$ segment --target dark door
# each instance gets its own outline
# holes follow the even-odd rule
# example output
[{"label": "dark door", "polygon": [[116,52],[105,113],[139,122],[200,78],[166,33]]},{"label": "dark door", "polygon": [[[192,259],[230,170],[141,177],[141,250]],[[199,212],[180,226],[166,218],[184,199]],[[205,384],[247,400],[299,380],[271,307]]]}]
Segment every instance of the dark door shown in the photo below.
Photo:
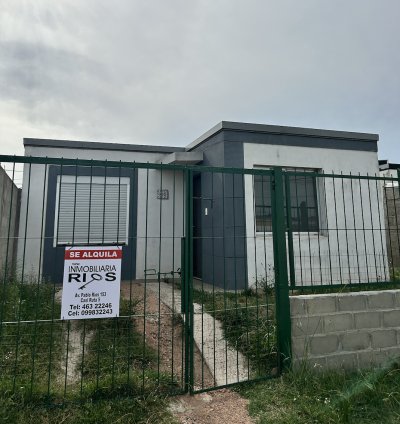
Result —
[{"label": "dark door", "polygon": [[201,174],[194,176],[193,181],[193,276],[197,278],[202,278],[202,213],[201,183]]}]

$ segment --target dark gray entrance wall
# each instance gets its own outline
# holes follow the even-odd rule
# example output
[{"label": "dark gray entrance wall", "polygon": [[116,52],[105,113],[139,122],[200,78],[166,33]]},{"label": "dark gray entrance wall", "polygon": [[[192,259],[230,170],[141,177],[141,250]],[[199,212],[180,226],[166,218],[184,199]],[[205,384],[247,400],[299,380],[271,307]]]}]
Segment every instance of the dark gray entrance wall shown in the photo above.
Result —
[{"label": "dark gray entrance wall", "polygon": [[193,276],[201,279],[203,274],[202,265],[203,252],[202,247],[203,243],[202,242],[203,206],[203,200],[201,190],[201,173],[196,173],[193,177],[193,256],[195,259],[193,262]]},{"label": "dark gray entrance wall", "polygon": [[[222,222],[224,245],[224,250],[225,278],[228,283],[228,288],[241,290],[246,288],[248,284],[247,278],[246,225],[244,187],[244,176],[240,174],[228,173],[224,175],[223,198],[223,218]],[[243,142],[231,142],[228,133],[223,132],[224,144],[224,166],[228,168],[243,168]]]},{"label": "dark gray entrance wall", "polygon": [[[201,265],[201,275],[203,282],[211,284],[231,290],[236,289],[241,290],[247,287],[246,236],[245,222],[244,185],[243,175],[213,172],[202,172],[196,179],[196,190],[200,190],[200,194],[196,191],[198,199],[194,200],[194,207],[202,210],[193,211],[197,218],[196,233],[196,248],[194,254],[194,269]],[[202,165],[217,167],[243,167],[243,142],[226,143],[225,134],[221,131],[194,150],[203,152],[204,158]],[[197,182],[199,177],[202,183]],[[201,236],[198,232],[200,226]]]}]

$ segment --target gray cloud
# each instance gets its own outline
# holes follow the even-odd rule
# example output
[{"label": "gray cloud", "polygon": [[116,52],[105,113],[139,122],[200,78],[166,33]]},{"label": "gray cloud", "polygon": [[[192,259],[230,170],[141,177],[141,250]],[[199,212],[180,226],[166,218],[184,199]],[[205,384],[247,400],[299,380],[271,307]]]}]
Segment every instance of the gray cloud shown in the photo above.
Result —
[{"label": "gray cloud", "polygon": [[4,153],[22,153],[22,138],[28,136],[185,145],[220,120],[229,120],[371,132],[381,134],[380,156],[400,162],[397,138],[399,133],[400,63],[398,22],[400,17],[400,5],[397,0],[337,0],[333,2],[325,0],[235,1],[178,0],[141,2],[137,1],[105,2],[72,0],[64,4],[47,0],[37,0],[33,6],[21,0],[4,1],[0,14],[0,142]]}]

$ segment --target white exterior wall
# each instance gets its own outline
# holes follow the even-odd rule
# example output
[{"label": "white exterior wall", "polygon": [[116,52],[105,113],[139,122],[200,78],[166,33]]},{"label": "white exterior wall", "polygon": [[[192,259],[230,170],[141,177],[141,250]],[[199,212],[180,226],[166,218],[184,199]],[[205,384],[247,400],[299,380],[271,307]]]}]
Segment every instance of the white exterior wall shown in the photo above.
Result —
[{"label": "white exterior wall", "polygon": [[[44,243],[45,225],[45,216],[47,193],[47,182],[45,182],[45,168],[43,165],[25,164],[23,168],[23,176],[21,196],[20,217],[17,251],[17,263],[16,270],[18,275],[23,276],[24,280],[28,278],[35,282],[41,266]],[[37,154],[37,156],[47,156],[43,155]]]},{"label": "white exterior wall", "polygon": [[[148,174],[146,169],[139,169],[138,174],[138,199],[137,232],[136,278],[144,278],[144,269],[154,269],[161,272],[167,272],[176,271],[181,265],[181,239],[184,235],[184,208],[183,175],[181,171],[176,171],[174,176],[174,171],[163,171],[161,177],[161,172],[157,170],[149,170]],[[169,200],[157,200],[157,189],[169,189]],[[147,189],[147,177],[148,179],[148,192]]]},{"label": "white exterior wall", "polygon": [[[154,268],[163,272],[168,272],[172,270],[173,263],[175,270],[180,267],[180,239],[183,234],[183,227],[182,174],[176,172],[175,177],[176,198],[175,205],[175,239],[172,234],[173,190],[173,172],[163,171],[163,188],[169,189],[170,195],[169,200],[157,200],[157,191],[160,187],[160,171],[153,170],[149,172],[149,196],[147,225],[148,229],[147,258],[147,268]],[[43,259],[43,244],[40,250],[41,240],[44,235],[46,212],[46,200],[45,165],[25,164],[24,169],[24,178],[21,196],[21,207],[18,252],[18,270],[27,277],[37,278]],[[96,160],[123,161],[158,163],[165,157],[164,153],[85,149],[78,149],[26,146],[25,155],[29,156],[62,158]],[[138,193],[137,228],[136,271],[136,278],[143,278],[145,266],[144,249],[144,240],[146,224],[146,170],[138,170]],[[162,248],[161,263],[158,263],[160,239],[160,203],[162,210],[162,225],[161,244]]]},{"label": "white exterior wall", "polygon": [[[322,180],[317,184],[320,224],[320,228],[327,227],[331,230],[317,233],[294,233],[295,276],[297,285],[328,284],[343,284],[354,282],[382,281],[388,278],[388,270],[384,224],[384,214],[382,192],[380,184],[371,183],[368,191],[368,185],[365,181],[361,183],[361,194],[358,180],[343,179],[344,188],[342,192],[341,180],[335,180],[336,202],[333,187],[333,179],[327,178],[324,185]],[[327,173],[343,174],[379,175],[377,154],[373,152],[256,144],[246,143],[244,147],[244,168],[253,168],[268,166],[295,167],[318,169]],[[249,285],[253,285],[257,281],[273,278],[273,246],[272,233],[255,233],[255,223],[253,185],[251,176],[245,176],[248,277]],[[382,231],[363,231],[363,227],[369,229],[382,229]],[[372,201],[371,208],[369,204],[369,189]],[[336,231],[336,227],[344,230],[346,226],[348,231]]]}]

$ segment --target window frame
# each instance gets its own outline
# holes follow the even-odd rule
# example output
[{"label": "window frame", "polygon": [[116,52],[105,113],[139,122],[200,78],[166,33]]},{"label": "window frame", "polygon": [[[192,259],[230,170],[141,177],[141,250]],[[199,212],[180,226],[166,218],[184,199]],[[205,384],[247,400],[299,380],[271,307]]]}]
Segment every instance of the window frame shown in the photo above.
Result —
[{"label": "window frame", "polygon": [[[316,177],[312,177],[313,183],[313,192],[317,217],[317,229],[305,230],[292,230],[292,234],[299,235],[305,234],[308,235],[322,235],[322,215],[321,194],[321,188]],[[253,205],[254,211],[253,215],[255,232],[256,235],[272,235],[273,230],[272,227],[272,200],[270,206],[263,206],[271,208],[271,230],[258,230],[257,217],[256,191],[255,178],[259,175],[255,175],[253,179]],[[300,172],[321,173],[323,172],[321,168],[313,167],[302,167],[285,166],[281,167],[284,172]],[[253,167],[254,169],[263,170],[271,170],[277,166],[270,165],[266,166],[258,165]],[[272,179],[272,174],[265,176]],[[284,200],[285,204],[285,213],[287,209],[286,204],[286,200]],[[295,198],[291,191],[291,199]],[[285,223],[286,221],[286,212],[285,214]]]},{"label": "window frame", "polygon": [[[53,243],[53,247],[74,246],[78,246],[115,245],[128,246],[129,242],[130,210],[130,186],[131,182],[129,177],[101,176],[89,176],[58,174],[56,184],[55,209],[54,224]],[[59,242],[59,235],[58,231],[60,199],[60,184],[64,183],[71,184],[93,184],[106,186],[109,185],[122,185],[126,186],[126,227],[124,233],[124,239],[119,241],[119,234],[118,237],[118,241],[112,242],[103,242],[95,241],[91,242],[90,239],[83,242],[78,241],[70,242]]]}]

